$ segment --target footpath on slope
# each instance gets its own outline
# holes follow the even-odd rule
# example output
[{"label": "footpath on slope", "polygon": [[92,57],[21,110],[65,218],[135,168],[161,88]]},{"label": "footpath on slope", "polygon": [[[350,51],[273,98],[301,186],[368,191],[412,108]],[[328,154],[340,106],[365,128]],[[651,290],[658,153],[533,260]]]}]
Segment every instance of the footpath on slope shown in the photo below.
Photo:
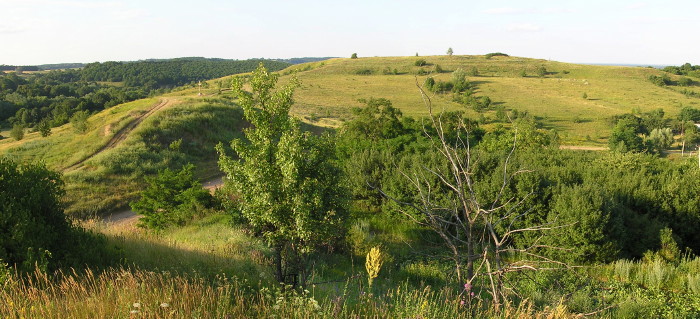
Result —
[{"label": "footpath on slope", "polygon": [[153,106],[145,113],[139,116],[133,121],[121,129],[102,147],[93,153],[83,159],[64,169],[63,171],[67,172],[79,169],[83,167],[85,162],[104,151],[114,148],[126,139],[133,129],[146,119],[158,111],[173,104],[173,100],[164,97],[157,103]]}]

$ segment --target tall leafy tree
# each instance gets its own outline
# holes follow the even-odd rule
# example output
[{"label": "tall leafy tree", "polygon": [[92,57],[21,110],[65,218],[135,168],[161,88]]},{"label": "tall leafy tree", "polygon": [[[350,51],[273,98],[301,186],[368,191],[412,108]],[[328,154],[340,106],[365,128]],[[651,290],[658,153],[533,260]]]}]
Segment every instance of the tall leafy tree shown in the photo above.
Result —
[{"label": "tall leafy tree", "polygon": [[308,273],[308,259],[323,246],[330,246],[345,233],[345,192],[340,185],[340,171],[330,162],[334,154],[331,141],[300,130],[299,122],[289,116],[289,110],[293,103],[293,92],[298,82],[293,81],[276,91],[278,75],[269,73],[261,64],[253,73],[250,83],[251,93],[244,91],[242,82],[237,78],[232,85],[251,127],[244,130],[245,139],[234,139],[231,144],[235,157],[227,156],[221,144],[217,146],[220,157],[219,165],[228,177],[227,183],[240,199],[240,210],[244,218],[255,233],[262,237],[274,251],[275,278],[282,283],[291,284],[304,283]]}]

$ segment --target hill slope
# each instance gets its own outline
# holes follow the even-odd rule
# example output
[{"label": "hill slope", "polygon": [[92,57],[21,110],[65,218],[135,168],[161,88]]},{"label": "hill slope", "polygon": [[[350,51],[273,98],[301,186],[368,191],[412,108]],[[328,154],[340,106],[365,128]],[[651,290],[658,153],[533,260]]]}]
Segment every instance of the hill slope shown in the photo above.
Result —
[{"label": "hill slope", "polygon": [[[611,128],[606,120],[614,115],[628,113],[634,109],[644,112],[663,108],[667,116],[675,116],[682,106],[700,106],[700,99],[686,96],[676,87],[659,87],[649,81],[647,77],[666,73],[658,69],[634,67],[581,65],[526,58],[497,56],[490,58],[483,56],[429,56],[425,57],[382,57],[351,59],[333,59],[322,62],[291,67],[286,70],[283,79],[290,76],[290,70],[298,70],[297,76],[303,84],[295,96],[297,104],[293,111],[308,121],[326,126],[335,126],[351,115],[351,108],[362,105],[357,100],[361,98],[378,97],[388,98],[407,115],[424,116],[427,112],[415,83],[422,84],[429,77],[448,82],[452,71],[461,68],[469,73],[476,71],[477,76],[468,76],[468,80],[476,87],[475,96],[488,96],[493,102],[492,107],[483,113],[487,120],[496,118],[496,107],[504,107],[506,111],[513,110],[526,111],[540,119],[546,128],[558,130],[565,142],[593,144],[605,142]],[[455,102],[451,93],[430,95],[436,109],[463,110],[476,119],[478,113]],[[537,74],[539,67],[546,68],[546,75],[540,78]],[[426,60],[427,66],[415,66],[418,59]],[[442,73],[435,73],[436,64],[440,66]],[[688,87],[689,91],[700,91],[698,87]]]}]

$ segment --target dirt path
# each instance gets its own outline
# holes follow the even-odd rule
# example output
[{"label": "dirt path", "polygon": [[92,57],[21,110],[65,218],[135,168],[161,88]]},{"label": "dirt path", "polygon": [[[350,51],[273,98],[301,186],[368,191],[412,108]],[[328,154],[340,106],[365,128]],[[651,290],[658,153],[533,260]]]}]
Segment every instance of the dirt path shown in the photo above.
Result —
[{"label": "dirt path", "polygon": [[[92,154],[68,167],[63,170],[65,172],[72,171],[83,167],[84,162],[92,158],[98,154],[104,151],[115,147],[126,139],[133,129],[150,116],[162,109],[173,104],[173,100],[166,98],[162,98],[159,102],[152,107],[144,114],[140,116],[120,130],[102,147]],[[111,130],[111,124],[105,128],[105,135]]]},{"label": "dirt path", "polygon": [[[130,209],[126,209],[114,212],[109,215],[104,217],[104,221],[109,224],[115,224],[135,223],[138,219],[140,215],[137,214]],[[203,188],[207,189],[212,193],[217,189],[223,186],[223,175],[209,180],[202,183]]]},{"label": "dirt path", "polygon": [[579,150],[599,151],[604,151],[608,150],[608,147],[598,146],[586,146],[566,145],[560,145],[559,149]]}]

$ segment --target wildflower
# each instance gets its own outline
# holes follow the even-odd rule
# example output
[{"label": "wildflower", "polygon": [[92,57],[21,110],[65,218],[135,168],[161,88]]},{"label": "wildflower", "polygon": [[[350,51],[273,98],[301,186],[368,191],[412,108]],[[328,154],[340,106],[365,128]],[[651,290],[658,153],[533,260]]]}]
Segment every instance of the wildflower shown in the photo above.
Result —
[{"label": "wildflower", "polygon": [[160,307],[163,308],[168,308],[169,306],[169,304],[165,302],[164,302],[160,304]]},{"label": "wildflower", "polygon": [[133,303],[133,307],[136,308],[140,308],[141,304],[137,302],[138,303]]},{"label": "wildflower", "polygon": [[464,288],[466,291],[470,291],[472,289],[472,285],[470,283],[466,283],[464,284]]},{"label": "wildflower", "polygon": [[465,303],[465,301],[463,300],[462,301],[461,299],[460,304],[462,307]]},{"label": "wildflower", "polygon": [[139,313],[139,311],[137,310],[132,310],[131,309],[130,314],[134,315]]}]

